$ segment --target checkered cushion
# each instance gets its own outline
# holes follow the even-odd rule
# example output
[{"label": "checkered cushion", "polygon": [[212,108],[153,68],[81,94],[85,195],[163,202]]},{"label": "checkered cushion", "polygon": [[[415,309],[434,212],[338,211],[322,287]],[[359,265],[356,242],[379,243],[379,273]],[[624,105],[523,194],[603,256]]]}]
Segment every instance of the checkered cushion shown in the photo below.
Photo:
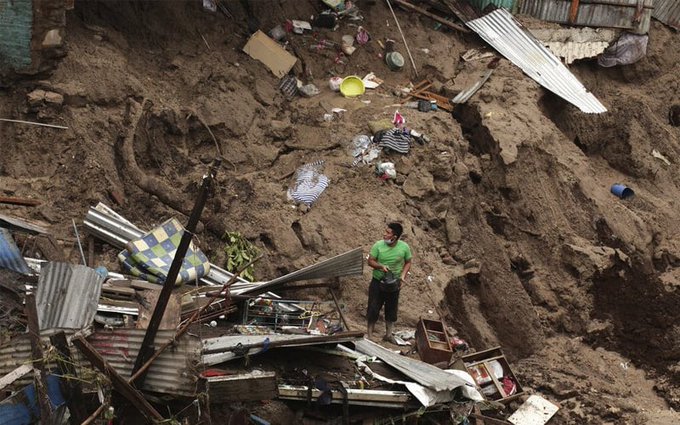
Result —
[{"label": "checkered cushion", "polygon": [[[139,238],[129,241],[125,249],[118,256],[123,266],[130,274],[155,283],[164,283],[183,234],[184,230],[182,226],[176,219],[172,218]],[[204,276],[208,273],[210,265],[207,257],[190,242],[190,245],[175,283],[177,285],[195,280]]]}]

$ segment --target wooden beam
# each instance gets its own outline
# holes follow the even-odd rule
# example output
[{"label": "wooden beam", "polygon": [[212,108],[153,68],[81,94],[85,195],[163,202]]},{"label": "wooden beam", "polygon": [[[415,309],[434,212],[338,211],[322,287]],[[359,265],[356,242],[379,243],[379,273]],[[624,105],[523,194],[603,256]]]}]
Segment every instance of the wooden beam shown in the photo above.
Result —
[{"label": "wooden beam", "polygon": [[70,424],[77,425],[87,418],[87,411],[84,409],[86,404],[83,398],[82,387],[77,375],[69,348],[65,333],[61,331],[49,338],[51,342],[60,355],[57,359],[57,365],[62,376],[63,376],[62,383],[66,397],[66,403],[70,413]]},{"label": "wooden beam", "polygon": [[421,14],[430,18],[450,28],[460,32],[467,33],[471,32],[466,28],[461,26],[441,17],[429,12],[426,10],[419,7],[413,5],[405,1],[401,0],[392,0],[396,3],[401,6]]},{"label": "wooden beam", "polygon": [[94,366],[109,377],[114,388],[151,421],[162,421],[164,419],[148,402],[143,396],[122,377],[118,373],[96,350],[84,337],[80,336],[73,339],[73,343]]},{"label": "wooden beam", "polygon": [[183,233],[160,294],[132,370],[132,376],[136,376],[135,381],[139,387],[143,384],[145,377],[145,373],[137,373],[153,355],[155,350],[154,345],[156,335],[160,324],[164,315],[166,307],[175,286],[175,281],[179,273],[197,225],[208,197],[210,188],[221,163],[221,159],[215,159],[212,164],[209,171],[204,177],[198,193],[196,202],[189,218],[186,228]]},{"label": "wooden beam", "polygon": [[104,404],[102,404],[92,414],[81,423],[81,425],[89,425],[93,423],[98,417],[98,416],[105,411],[108,407],[108,405]]},{"label": "wooden beam", "polygon": [[351,331],[351,329],[340,306],[340,305],[333,289],[334,288],[329,288],[330,293],[332,297],[337,310],[338,310],[341,319],[344,325],[346,331]]},{"label": "wooden beam", "polygon": [[52,408],[47,391],[48,387],[46,377],[46,372],[43,361],[43,352],[41,347],[39,323],[35,298],[35,294],[29,293],[25,298],[29,338],[31,343],[32,355],[35,370],[34,375],[34,383],[40,416],[40,424],[45,425],[50,424],[52,416]]},{"label": "wooden beam", "polygon": [[26,198],[14,197],[10,197],[0,196],[0,203],[5,204],[19,205],[26,206],[37,206],[41,204],[41,202],[37,200]]},{"label": "wooden beam", "polygon": [[469,416],[474,418],[477,420],[483,420],[488,425],[512,425],[511,423],[507,421],[494,418],[493,418],[479,414],[474,413],[470,413]]},{"label": "wooden beam", "polygon": [[33,370],[33,366],[30,364],[25,364],[18,367],[11,372],[1,378],[0,379],[0,391],[6,387],[11,384],[25,375],[29,372]]}]

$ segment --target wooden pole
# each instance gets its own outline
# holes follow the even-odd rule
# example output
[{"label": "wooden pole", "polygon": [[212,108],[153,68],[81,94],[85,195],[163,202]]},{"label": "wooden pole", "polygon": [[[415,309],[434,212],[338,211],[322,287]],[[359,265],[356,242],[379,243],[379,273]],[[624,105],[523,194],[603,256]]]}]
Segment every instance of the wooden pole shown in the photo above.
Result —
[{"label": "wooden pole", "polygon": [[406,40],[395,13],[390,2],[390,0],[386,0],[387,3],[392,14],[398,29],[400,33],[410,60],[416,77],[418,76],[418,74],[414,60],[412,56]]},{"label": "wooden pole", "polygon": [[225,291],[231,284],[237,280],[240,274],[253,264],[261,259],[263,255],[260,255],[245,265],[230,278],[216,294],[212,296],[206,304],[197,310],[177,332],[174,336],[153,353],[149,359],[132,375],[128,382],[132,385],[143,373],[144,375],[155,359],[159,357],[165,349],[166,349],[171,345],[188,330],[189,326],[199,318],[203,311],[204,311],[221,295],[222,291]]},{"label": "wooden pole", "polygon": [[8,197],[0,196],[0,203],[5,204],[19,205],[26,206],[37,206],[41,204],[41,202],[37,200],[25,198],[13,197]]},{"label": "wooden pole", "polygon": [[94,348],[84,337],[80,336],[73,339],[73,344],[82,352],[84,356],[90,363],[109,377],[114,388],[151,421],[161,421],[164,419],[148,402],[143,396],[122,377],[118,373]]},{"label": "wooden pole", "polygon": [[397,4],[401,6],[414,11],[430,18],[450,28],[461,32],[468,33],[471,31],[466,28],[451,22],[446,19],[436,15],[422,8],[416,6],[405,1],[401,0],[394,0]]},{"label": "wooden pole", "polygon": [[[82,393],[82,386],[77,379],[77,373],[74,366],[66,337],[64,332],[60,331],[49,339],[60,355],[57,360],[57,364],[62,377],[63,386],[65,387],[66,403],[70,413],[70,423],[73,425],[78,425],[87,417],[87,413],[85,409],[85,404]],[[75,379],[68,379],[72,377]]]},{"label": "wooden pole", "polygon": [[338,300],[333,289],[329,287],[329,291],[332,297],[336,307],[340,315],[342,321],[345,327],[346,331],[351,331],[351,328],[350,328],[342,310],[340,307]]},{"label": "wooden pole", "polygon": [[87,418],[80,424],[83,425],[89,425],[93,423],[98,417],[98,416],[105,411],[108,407],[108,405],[103,404],[98,408]]},{"label": "wooden pole", "polygon": [[[199,190],[197,199],[184,232],[162,289],[160,293],[132,371],[134,377],[141,368],[154,354],[154,343],[156,335],[172,292],[186,253],[196,228],[208,196],[210,187],[219,167],[221,163],[221,159],[215,159],[207,175],[204,176],[202,184]],[[145,374],[139,374],[135,380],[136,384],[140,386],[144,383]]]},{"label": "wooden pole", "polygon": [[0,121],[16,123],[33,125],[60,129],[68,129],[68,127],[64,126],[40,123],[36,122],[20,120],[8,119],[4,118],[0,118]]},{"label": "wooden pole", "polygon": [[40,415],[40,425],[46,425],[51,422],[52,412],[52,407],[49,399],[46,372],[43,361],[43,354],[41,346],[40,337],[39,322],[35,298],[34,294],[30,293],[25,296],[25,304],[28,321],[28,331],[31,344],[32,353],[32,357],[34,364],[34,382]]}]

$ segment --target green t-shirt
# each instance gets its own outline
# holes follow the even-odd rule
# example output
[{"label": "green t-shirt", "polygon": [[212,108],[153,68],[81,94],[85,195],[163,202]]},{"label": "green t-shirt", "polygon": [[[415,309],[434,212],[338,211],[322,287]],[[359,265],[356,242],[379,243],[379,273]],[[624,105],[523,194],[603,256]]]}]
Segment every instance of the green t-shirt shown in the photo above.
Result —
[{"label": "green t-shirt", "polygon": [[[412,254],[409,245],[405,242],[398,240],[394,246],[389,246],[384,240],[380,240],[373,245],[370,251],[370,256],[376,259],[379,263],[387,266],[396,278],[400,278],[405,262],[411,260]],[[380,280],[384,276],[384,272],[374,269],[372,274],[373,278]]]}]

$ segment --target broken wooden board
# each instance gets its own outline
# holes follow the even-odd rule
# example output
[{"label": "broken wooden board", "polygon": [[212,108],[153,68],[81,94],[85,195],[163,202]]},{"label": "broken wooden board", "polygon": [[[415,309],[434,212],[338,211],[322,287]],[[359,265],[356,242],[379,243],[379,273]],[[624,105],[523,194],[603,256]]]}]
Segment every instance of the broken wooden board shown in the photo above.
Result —
[{"label": "broken wooden board", "polygon": [[259,30],[252,35],[242,50],[252,58],[262,62],[276,77],[281,78],[287,74],[293,67],[297,61],[297,58],[285,50],[275,41]]},{"label": "broken wooden board", "polygon": [[253,371],[236,375],[214,376],[204,378],[206,382],[207,388],[211,403],[217,403],[233,401],[249,401],[270,400],[276,398],[278,394],[277,389],[276,372]]},{"label": "broken wooden board", "polygon": [[[160,286],[158,289],[145,291],[141,293],[141,297],[146,301],[139,304],[139,315],[136,324],[136,329],[147,329],[152,316],[159,296],[160,296]],[[180,300],[179,296],[172,294],[169,299],[158,329],[169,329],[174,330],[179,326],[181,309]]]}]

